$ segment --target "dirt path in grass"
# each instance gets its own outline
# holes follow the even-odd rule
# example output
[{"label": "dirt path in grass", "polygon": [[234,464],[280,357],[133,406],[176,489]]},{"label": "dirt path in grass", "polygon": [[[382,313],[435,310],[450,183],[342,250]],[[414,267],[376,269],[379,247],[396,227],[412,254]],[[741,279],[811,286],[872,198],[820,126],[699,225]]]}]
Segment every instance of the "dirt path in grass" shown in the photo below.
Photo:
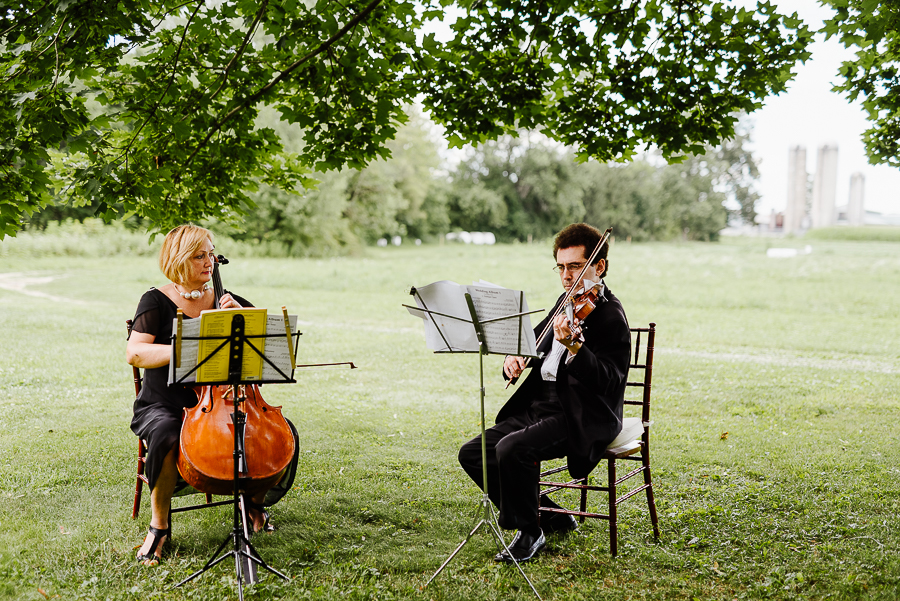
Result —
[{"label": "dirt path in grass", "polygon": [[47,284],[68,276],[62,275],[39,275],[35,273],[14,272],[10,273],[0,273],[0,289],[18,293],[29,296],[46,299],[51,301],[77,304],[82,305],[88,304],[85,301],[52,295],[41,291],[28,289],[29,286]]}]

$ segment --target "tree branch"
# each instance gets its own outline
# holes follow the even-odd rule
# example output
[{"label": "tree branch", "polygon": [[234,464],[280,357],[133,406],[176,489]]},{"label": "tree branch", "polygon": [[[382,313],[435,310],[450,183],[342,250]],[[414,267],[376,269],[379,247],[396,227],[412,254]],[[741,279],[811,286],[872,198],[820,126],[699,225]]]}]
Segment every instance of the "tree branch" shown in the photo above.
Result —
[{"label": "tree branch", "polygon": [[185,25],[182,37],[175,55],[172,65],[172,74],[165,89],[149,112],[148,116],[146,117],[129,142],[124,151],[125,156],[127,161],[127,155],[130,149],[143,129],[155,113],[172,84],[177,73],[177,66],[181,51],[191,23],[196,15],[204,4],[204,0],[201,0]]},{"label": "tree branch", "polygon": [[308,61],[329,49],[333,44],[344,36],[361,21],[369,15],[384,0],[372,0],[357,16],[352,19],[341,29],[324,42],[316,49],[293,63],[267,84],[247,98],[218,121],[189,157],[184,161],[178,173],[172,178],[176,181],[184,170],[207,144],[214,134],[221,130],[224,125],[233,117],[248,106],[257,101],[283,81],[289,77],[291,73]]},{"label": "tree branch", "polygon": [[0,33],[0,37],[5,36],[17,28],[20,28],[27,24],[29,20],[30,20],[39,14],[45,8],[49,7],[50,1],[46,2],[31,14],[24,18],[18,20],[5,30]]},{"label": "tree branch", "polygon": [[[51,47],[56,47],[57,42],[61,33],[62,28],[66,25],[67,17],[64,17],[61,22],[57,32],[53,39],[35,58],[39,58],[41,56]],[[58,47],[57,49],[57,55],[58,53]]]},{"label": "tree branch", "polygon": [[268,5],[268,0],[264,0],[255,17],[254,21],[250,26],[242,43],[231,60],[226,67],[222,75],[222,81],[217,90],[210,96],[209,100],[211,103],[224,87],[227,81],[229,73],[231,69],[240,57],[254,34],[257,27]]},{"label": "tree branch", "polygon": [[[192,3],[193,0],[186,0],[186,1],[163,12],[156,24],[152,27],[154,31],[161,25],[167,16],[171,14],[176,12],[182,8]],[[148,15],[148,20],[151,18],[157,15]]]},{"label": "tree branch", "polygon": [[57,39],[55,39],[53,44],[55,52],[55,67],[53,83],[50,90],[55,89],[58,83],[59,71],[59,50],[57,42],[58,34],[57,35]]},{"label": "tree branch", "polygon": [[[61,31],[69,17],[64,17],[58,30],[52,41],[42,50],[39,52],[35,58],[40,58],[49,48],[54,47],[56,54],[56,69],[54,83],[51,89],[56,87],[56,82],[58,81],[59,63],[59,49],[58,42]],[[16,71],[12,72],[3,82],[10,81],[21,75],[26,74],[31,70],[30,66],[25,66],[23,71],[20,72]],[[73,35],[81,28],[80,24],[73,33]],[[7,32],[12,30],[14,28],[9,28]]]}]

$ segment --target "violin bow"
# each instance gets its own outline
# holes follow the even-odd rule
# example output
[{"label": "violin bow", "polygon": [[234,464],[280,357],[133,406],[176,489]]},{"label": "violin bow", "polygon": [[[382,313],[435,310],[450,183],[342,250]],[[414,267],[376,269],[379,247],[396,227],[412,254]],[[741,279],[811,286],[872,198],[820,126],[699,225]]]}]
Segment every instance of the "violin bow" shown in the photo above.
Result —
[{"label": "violin bow", "polygon": [[[214,288],[216,292],[215,307],[219,309],[219,298],[224,292],[221,282],[221,278],[218,272],[219,265],[229,264],[229,260],[222,255],[218,255],[214,264],[213,279]],[[295,365],[294,369],[302,368],[325,367],[345,365],[349,365],[350,369],[355,369],[358,367],[352,362],[338,362],[336,363],[326,363],[299,365]],[[283,306],[281,310],[285,311],[286,318],[286,311]]]},{"label": "violin bow", "polygon": [[[568,291],[565,298],[557,307],[544,329],[541,333],[536,342],[536,348],[542,345],[550,331],[552,331],[553,323],[558,315],[565,310],[566,305],[576,296],[576,292],[582,283],[586,271],[590,265],[592,265],[603,246],[607,243],[612,231],[610,226],[604,233],[577,277]],[[518,377],[510,379],[507,383],[506,388],[518,381]],[[527,357],[523,370],[529,366],[532,357]]]}]

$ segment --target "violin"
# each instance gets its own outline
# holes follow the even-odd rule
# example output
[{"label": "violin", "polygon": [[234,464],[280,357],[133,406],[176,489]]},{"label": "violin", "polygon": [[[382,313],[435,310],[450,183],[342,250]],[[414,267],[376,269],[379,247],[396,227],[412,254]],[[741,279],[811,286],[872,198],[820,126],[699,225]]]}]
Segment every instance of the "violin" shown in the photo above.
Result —
[{"label": "violin", "polygon": [[[553,325],[556,318],[562,311],[566,311],[566,315],[573,330],[573,335],[576,328],[581,339],[575,338],[583,343],[583,334],[580,328],[580,321],[577,325],[575,319],[583,320],[595,307],[599,296],[593,285],[588,291],[584,291],[584,276],[589,266],[593,264],[597,256],[610,237],[613,228],[607,228],[567,293],[565,298],[551,316],[536,342],[536,348],[541,346],[553,331]],[[506,388],[518,381],[518,376],[507,381]],[[531,358],[527,357],[523,369],[530,364]]]},{"label": "violin", "polygon": [[570,340],[576,341],[584,343],[582,323],[596,307],[599,299],[598,282],[588,286],[584,285],[587,280],[582,282],[582,289],[565,304],[565,312],[572,333]]},{"label": "violin", "polygon": [[[294,436],[279,407],[268,405],[262,397],[257,384],[228,386],[210,385],[195,388],[199,401],[195,407],[184,410],[177,463],[179,471],[186,482],[199,491],[219,495],[231,495],[234,491],[234,434],[236,409],[246,414],[243,430],[243,458],[238,467],[239,492],[252,495],[268,490],[278,482],[293,458],[295,447]],[[227,264],[227,259],[220,255],[214,264],[212,277],[215,296],[215,308],[220,308],[219,300],[224,293],[219,270],[219,264]]]}]

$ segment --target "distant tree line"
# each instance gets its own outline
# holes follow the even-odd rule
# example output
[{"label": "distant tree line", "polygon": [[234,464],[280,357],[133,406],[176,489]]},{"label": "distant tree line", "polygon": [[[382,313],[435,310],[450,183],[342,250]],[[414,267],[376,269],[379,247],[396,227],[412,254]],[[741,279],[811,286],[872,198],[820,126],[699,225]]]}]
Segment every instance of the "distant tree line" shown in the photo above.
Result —
[{"label": "distant tree line", "polygon": [[[385,237],[431,240],[452,231],[492,231],[500,242],[548,238],[569,222],[585,221],[603,229],[613,226],[616,237],[638,241],[675,239],[714,240],[731,218],[753,222],[757,197],[752,186],[759,173],[747,145],[750,134],[742,128],[730,142],[669,165],[651,156],[625,164],[589,162],[577,163],[572,152],[535,134],[504,138],[473,148],[454,168],[447,170],[426,120],[414,115],[388,144],[392,158],[376,161],[361,170],[330,171],[316,176],[319,185],[292,193],[262,184],[250,197],[253,204],[246,216],[206,224],[235,239],[267,246],[272,254],[290,256],[322,255],[345,252]],[[28,229],[43,228],[48,222],[90,217],[97,207],[71,207],[57,203],[32,216]],[[280,124],[274,113],[263,113],[260,124],[278,130],[287,149],[303,144],[299,130]]]},{"label": "distant tree line", "polygon": [[448,178],[436,180],[429,195],[429,208],[432,215],[445,215],[443,223],[451,229],[489,230],[505,241],[547,238],[572,221],[585,221],[601,228],[613,227],[617,237],[638,240],[663,240],[681,237],[693,240],[714,240],[732,217],[752,223],[756,215],[754,208],[758,196],[752,188],[758,172],[754,159],[745,147],[749,135],[742,133],[719,148],[708,148],[705,155],[686,157],[681,163],[665,164],[653,163],[652,157],[624,164],[591,162],[578,164],[571,153],[554,145],[515,138],[486,143],[470,155]]}]

